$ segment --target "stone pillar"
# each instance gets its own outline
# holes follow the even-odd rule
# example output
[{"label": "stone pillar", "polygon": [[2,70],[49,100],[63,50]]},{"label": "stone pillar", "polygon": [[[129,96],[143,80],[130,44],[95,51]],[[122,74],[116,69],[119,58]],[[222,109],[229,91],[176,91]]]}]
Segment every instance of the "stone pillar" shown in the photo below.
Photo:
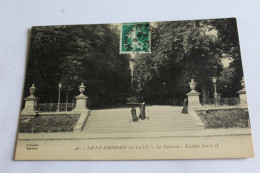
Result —
[{"label": "stone pillar", "polygon": [[36,89],[37,89],[34,85],[34,84],[31,85],[33,86],[29,88],[30,90],[30,94],[31,94],[30,96],[25,98],[24,101],[25,99],[25,106],[23,110],[21,111],[21,115],[36,115],[37,107],[37,101],[40,99],[34,96],[34,94]]},{"label": "stone pillar", "polygon": [[240,104],[238,105],[241,107],[247,107],[247,101],[246,92],[244,78],[243,76],[241,82],[242,89],[236,93],[240,94],[239,95]]},{"label": "stone pillar", "polygon": [[86,105],[87,105],[87,99],[88,97],[84,95],[85,87],[83,83],[82,81],[81,86],[79,86],[80,95],[79,93],[79,95],[75,97],[76,101],[76,106],[73,111],[74,112],[83,112],[88,111],[88,109]]},{"label": "stone pillar", "polygon": [[192,78],[190,83],[189,83],[191,90],[190,92],[186,94],[188,97],[189,108],[195,108],[203,106],[200,104],[199,96],[201,94],[195,90],[195,86],[196,84]]}]

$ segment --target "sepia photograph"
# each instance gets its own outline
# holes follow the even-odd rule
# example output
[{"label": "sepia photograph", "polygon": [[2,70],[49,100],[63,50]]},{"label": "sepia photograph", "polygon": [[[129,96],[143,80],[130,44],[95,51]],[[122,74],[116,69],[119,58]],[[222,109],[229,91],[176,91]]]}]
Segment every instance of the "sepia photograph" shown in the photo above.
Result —
[{"label": "sepia photograph", "polygon": [[20,114],[19,119],[15,155],[15,160],[148,160],[171,159],[200,159],[243,158],[254,157],[249,114],[247,100],[245,78],[243,72],[236,18],[222,18],[216,19],[173,21],[143,22],[112,24],[34,26],[30,29],[28,55]]}]

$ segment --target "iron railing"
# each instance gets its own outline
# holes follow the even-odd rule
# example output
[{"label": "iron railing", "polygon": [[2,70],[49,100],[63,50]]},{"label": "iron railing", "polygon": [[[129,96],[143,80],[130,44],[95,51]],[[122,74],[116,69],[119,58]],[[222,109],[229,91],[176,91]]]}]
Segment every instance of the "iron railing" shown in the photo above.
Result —
[{"label": "iron railing", "polygon": [[[37,108],[38,111],[41,112],[53,112],[58,111],[58,103],[38,103]],[[75,107],[75,103],[60,103],[59,106],[59,111],[72,111]]]},{"label": "iron railing", "polygon": [[201,104],[204,105],[211,105],[226,106],[234,106],[239,104],[240,102],[239,98],[235,97],[236,98],[222,98],[214,99],[216,98],[211,99],[201,100]]}]

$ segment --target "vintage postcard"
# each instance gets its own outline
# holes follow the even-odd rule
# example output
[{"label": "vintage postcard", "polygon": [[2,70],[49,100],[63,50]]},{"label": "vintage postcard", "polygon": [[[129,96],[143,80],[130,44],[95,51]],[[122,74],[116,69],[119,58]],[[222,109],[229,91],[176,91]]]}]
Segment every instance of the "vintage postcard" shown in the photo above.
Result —
[{"label": "vintage postcard", "polygon": [[187,159],[247,158],[254,156],[248,108],[236,20],[234,17],[224,19],[216,19],[181,21],[144,22],[113,24],[74,25],[58,26],[37,26],[31,28],[30,42],[23,98],[19,120],[15,160],[130,160]]}]

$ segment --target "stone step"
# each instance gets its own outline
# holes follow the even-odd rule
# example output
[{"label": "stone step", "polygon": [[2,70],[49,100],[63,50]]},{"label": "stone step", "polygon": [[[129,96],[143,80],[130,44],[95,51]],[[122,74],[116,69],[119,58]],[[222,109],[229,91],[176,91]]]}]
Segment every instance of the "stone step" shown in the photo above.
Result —
[{"label": "stone step", "polygon": [[[166,120],[170,119],[174,119],[172,120],[176,119],[179,120],[177,119],[183,120],[188,119],[192,119],[192,117],[157,117],[149,116],[149,119],[152,120],[163,120],[168,119]],[[101,119],[105,120],[109,120],[124,119],[132,119],[132,117],[118,117],[120,116],[114,117],[102,117],[96,116],[94,117],[89,117],[89,119],[98,119],[103,120]]]},{"label": "stone step", "polygon": [[123,129],[117,130],[119,129],[113,130],[109,129],[105,130],[103,129],[99,130],[99,129],[88,130],[84,130],[84,132],[88,133],[89,132],[141,132],[144,131],[142,132],[146,131],[147,132],[152,131],[150,132],[155,131],[155,132],[160,131],[173,131],[188,130],[199,130],[203,128],[181,128],[183,129],[177,128],[168,129],[170,128],[166,129],[127,129],[129,130],[125,129]]},{"label": "stone step", "polygon": [[145,124],[186,124],[193,123],[193,121],[164,121],[166,122],[158,121],[142,122],[138,121],[140,122],[124,121],[116,121],[108,122],[94,121],[90,121],[86,123],[89,124],[93,124],[91,123],[100,124],[127,124],[132,123],[140,125]]},{"label": "stone step", "polygon": [[[92,109],[91,114],[103,114],[105,112],[107,114],[131,114],[131,110],[127,111],[126,110],[122,111],[93,111]],[[160,113],[159,114],[161,113],[164,114],[181,113],[182,109],[177,110],[179,111],[173,110],[175,111],[163,110],[148,110],[147,112],[147,110],[145,111],[149,114],[157,113],[156,114]],[[140,111],[137,111],[137,113],[140,113]]]},{"label": "stone step", "polygon": [[85,126],[85,130],[97,130],[95,129],[102,130],[100,129],[106,130],[104,129],[111,130],[125,130],[123,129],[127,130],[140,129],[149,129],[153,130],[162,129],[179,129],[190,128],[188,129],[198,128],[194,126],[176,126],[162,127],[164,126],[154,128],[148,127],[134,127],[130,126],[128,127],[98,127],[86,128]]},{"label": "stone step", "polygon": [[86,125],[85,128],[126,128],[131,127],[140,128],[145,127],[143,128],[150,127],[156,128],[161,127],[166,127],[164,128],[173,127],[189,127],[187,126],[192,127],[190,126],[194,127],[195,124],[173,124],[161,125],[157,124],[159,125],[149,124],[137,125],[133,124],[130,124],[126,125],[102,125],[104,126],[100,125],[101,126],[95,125]]},{"label": "stone step", "polygon": [[91,120],[86,123],[88,124],[94,123],[97,124],[127,124],[131,123],[142,124],[178,124],[193,123],[193,121],[155,121],[143,122],[139,121],[137,122],[133,122],[129,120],[125,121],[99,121]]},{"label": "stone step", "polygon": [[86,131],[95,131],[97,130],[106,132],[104,131],[119,131],[119,132],[123,130],[131,131],[136,130],[146,130],[144,131],[149,130],[147,131],[152,130],[150,131],[159,130],[165,130],[180,129],[178,130],[187,129],[195,129],[200,127],[189,126],[187,127],[173,127],[169,128],[171,127],[165,128],[99,128],[83,129]]},{"label": "stone step", "polygon": [[[126,114],[128,115],[121,115],[123,114],[117,115],[105,115],[107,116],[102,115],[98,115],[94,114],[94,115],[89,116],[92,117],[97,117],[108,118],[112,117],[110,118],[121,117],[131,117],[133,116]],[[149,117],[156,117],[160,118],[169,117],[175,117],[184,118],[182,117],[186,118],[184,117],[189,117],[189,116],[185,114],[186,115],[149,115]],[[137,116],[139,116],[138,114]]]},{"label": "stone step", "polygon": [[163,129],[167,130],[167,129],[171,130],[169,129],[181,129],[188,128],[192,129],[196,127],[192,126],[174,126],[170,127],[172,126],[165,127],[161,126],[162,127],[148,127],[150,126],[142,127],[133,127],[129,126],[131,127],[95,127],[89,128],[85,127],[84,130],[105,130],[103,131],[110,130],[117,130],[121,131],[119,130],[130,129],[128,130],[133,129],[141,129],[146,130],[153,129],[151,130]]},{"label": "stone step", "polygon": [[[102,115],[106,116],[113,115],[113,114],[116,115],[131,115],[131,111],[127,112],[105,112],[106,111],[102,112],[93,112],[92,110],[91,115]],[[158,115],[168,115],[179,114],[181,113],[181,109],[180,112],[172,111],[173,112],[163,111],[151,111],[147,112],[150,116],[150,114],[153,115],[151,114]],[[139,114],[139,112],[136,113]],[[105,113],[105,115],[103,114]],[[184,113],[183,115],[185,115]]]},{"label": "stone step", "polygon": [[164,128],[166,127],[162,128],[95,128],[85,129],[82,131],[101,131],[105,132],[110,131],[119,131],[117,132],[126,131],[157,131],[161,130],[159,131],[165,130],[163,131],[178,130],[191,129],[189,130],[196,129],[203,129],[199,127],[189,126],[185,127],[181,126],[183,127],[170,127]]},{"label": "stone step", "polygon": [[[191,118],[157,118],[149,117],[149,119],[143,119],[145,120],[140,119],[140,121],[176,121],[174,120],[179,121],[177,120],[184,121],[193,120],[193,118],[189,117]],[[123,118],[119,117],[115,118],[106,118],[94,117],[90,117],[89,120],[104,121],[119,121],[130,120],[133,118],[131,117]]]},{"label": "stone step", "polygon": [[192,126],[190,127],[177,127],[173,128],[175,127],[171,128],[98,128],[84,129],[84,131],[105,131],[103,132],[110,131],[132,131],[136,130],[147,131],[151,130],[152,131],[163,130],[168,131],[166,130],[180,129],[178,130],[187,129],[194,129],[196,128]]},{"label": "stone step", "polygon": [[135,126],[148,126],[146,125],[155,126],[164,126],[179,125],[193,125],[196,123],[192,122],[185,122],[187,123],[181,122],[175,122],[159,123],[156,122],[152,123],[144,123],[134,122],[122,123],[118,122],[120,123],[105,123],[107,124],[103,123],[87,123],[86,126],[124,126],[128,125]]},{"label": "stone step", "polygon": [[[146,122],[189,122],[194,120],[192,119],[152,119],[146,120],[148,119],[142,120],[140,118],[138,122],[143,122],[141,123]],[[108,123],[113,122],[128,122],[132,121],[132,118],[124,119],[119,119],[121,118],[115,119],[106,119],[108,120],[104,119],[94,118],[90,118],[89,117],[88,122],[94,121],[99,122],[105,122],[103,123],[110,122]]]},{"label": "stone step", "polygon": [[[110,118],[123,117],[121,118],[128,117],[133,117],[130,115],[123,115],[119,114],[121,115],[109,115],[105,116],[101,115],[92,115],[89,117],[99,117],[106,118]],[[184,116],[176,115],[164,115],[166,116],[162,115],[150,115],[147,117],[155,117],[162,118],[171,117],[175,117],[184,118],[189,116],[182,115]],[[137,117],[139,116],[138,114]]]},{"label": "stone step", "polygon": [[161,123],[157,122],[147,123],[131,122],[126,123],[124,122],[125,123],[118,122],[120,123],[116,122],[107,124],[103,123],[95,123],[90,122],[85,125],[87,126],[114,126],[112,125],[121,126],[128,125],[128,124],[130,125],[139,126],[152,125],[150,126],[156,125],[160,126],[160,125],[164,126],[171,125],[193,125],[196,123],[192,122],[173,122]]},{"label": "stone step", "polygon": [[[150,120],[140,120],[140,118],[138,122],[132,122],[131,108],[127,108],[99,110],[95,110],[91,111],[91,115],[88,120],[83,130],[85,132],[93,132],[93,133],[97,132],[101,133],[110,132],[134,132],[139,131],[137,132],[154,131],[168,131],[187,130],[191,130],[202,129],[196,126],[191,116],[185,114],[181,114],[181,107],[163,106],[152,106],[147,109]],[[139,110],[137,110],[137,116],[139,116]]]},{"label": "stone step", "polygon": [[[106,112],[102,113],[93,113],[92,111],[91,116],[95,115],[96,116],[102,116],[106,117],[113,116],[131,116],[131,113],[104,113]],[[181,116],[179,115],[184,116],[188,116],[187,114],[173,113],[156,113],[152,112],[154,113],[148,113],[149,116]],[[139,115],[139,113],[136,114]]]},{"label": "stone step", "polygon": [[[177,120],[184,121],[193,120],[193,118],[192,117],[188,118],[153,118],[149,117],[149,119],[141,120],[140,118],[140,121],[176,121],[174,120],[179,121]],[[131,117],[123,118],[119,117],[115,118],[106,118],[108,119],[104,118],[94,117],[90,117],[89,120],[102,121],[120,121],[131,120],[132,118],[133,117],[129,118]]]},{"label": "stone step", "polygon": [[138,126],[145,125],[177,125],[175,124],[179,125],[192,124],[194,124],[194,122],[168,122],[163,123],[159,122],[119,122],[107,123],[103,123],[92,121],[93,122],[88,122],[87,125],[109,125],[107,126],[116,125],[126,125],[130,124]]}]

